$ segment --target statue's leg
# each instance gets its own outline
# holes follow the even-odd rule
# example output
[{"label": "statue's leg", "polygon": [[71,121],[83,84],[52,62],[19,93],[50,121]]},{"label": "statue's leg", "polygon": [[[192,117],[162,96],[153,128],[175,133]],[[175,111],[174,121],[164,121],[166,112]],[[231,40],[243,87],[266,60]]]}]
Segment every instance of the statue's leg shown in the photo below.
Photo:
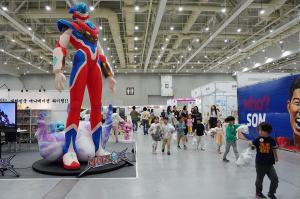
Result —
[{"label": "statue's leg", "polygon": [[77,149],[75,141],[76,141],[76,134],[77,134],[80,117],[80,113],[84,92],[86,85],[88,71],[88,67],[86,64],[86,58],[83,52],[79,51],[75,54],[74,58],[72,71],[70,77],[70,104],[65,133],[65,144],[63,148],[63,163],[65,169],[80,169],[80,164],[78,160],[76,155]]},{"label": "statue's leg", "polygon": [[96,156],[100,156],[105,154],[105,153],[101,146],[102,130],[102,117],[101,113],[102,99],[102,75],[100,67],[98,64],[94,64],[93,66],[89,68],[89,73],[87,81],[87,85],[89,93],[91,108],[90,119],[92,132],[92,136],[95,146],[95,148]]}]

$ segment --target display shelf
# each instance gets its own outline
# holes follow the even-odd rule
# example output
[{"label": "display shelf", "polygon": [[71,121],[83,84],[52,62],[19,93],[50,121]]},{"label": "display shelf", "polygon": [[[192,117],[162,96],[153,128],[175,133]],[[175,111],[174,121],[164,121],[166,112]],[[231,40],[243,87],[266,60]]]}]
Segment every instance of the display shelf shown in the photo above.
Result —
[{"label": "display shelf", "polygon": [[25,110],[19,109],[21,110],[17,110],[17,127],[23,130],[25,130],[28,132],[26,133],[21,134],[21,140],[29,140],[30,143],[33,140],[35,132],[37,131],[38,125],[37,123],[40,113],[43,113],[45,117],[44,117],[46,122],[49,123],[50,123],[51,119],[51,110],[45,109],[23,109]]}]

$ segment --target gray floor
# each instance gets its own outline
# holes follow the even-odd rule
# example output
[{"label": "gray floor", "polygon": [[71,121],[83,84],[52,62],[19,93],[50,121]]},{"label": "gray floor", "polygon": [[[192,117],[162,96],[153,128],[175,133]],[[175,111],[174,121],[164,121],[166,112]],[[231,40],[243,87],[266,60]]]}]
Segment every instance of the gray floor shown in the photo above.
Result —
[{"label": "gray floor", "polygon": [[[200,198],[213,199],[217,198],[226,199],[243,199],[254,198],[255,186],[254,188],[255,173],[254,164],[244,167],[236,167],[233,162],[226,164],[221,161],[221,157],[215,153],[215,148],[210,139],[206,137],[207,145],[207,151],[204,152],[196,151],[190,146],[187,151],[176,149],[173,142],[171,156],[163,155],[159,153],[155,155],[151,154],[151,140],[150,136],[137,135],[137,178],[105,179],[50,179],[0,180],[0,198],[18,199],[21,198],[35,198],[54,199],[65,198],[69,199],[90,198],[113,199],[154,199],[180,199],[184,198],[189,199]],[[300,154],[281,151],[279,153],[280,162],[276,165],[276,169],[280,178],[280,182],[277,196],[283,199],[300,199]],[[241,142],[239,146],[240,151],[246,147],[246,144]],[[267,192],[268,182],[266,177],[264,191]],[[230,153],[229,159],[233,160],[233,154]]]}]

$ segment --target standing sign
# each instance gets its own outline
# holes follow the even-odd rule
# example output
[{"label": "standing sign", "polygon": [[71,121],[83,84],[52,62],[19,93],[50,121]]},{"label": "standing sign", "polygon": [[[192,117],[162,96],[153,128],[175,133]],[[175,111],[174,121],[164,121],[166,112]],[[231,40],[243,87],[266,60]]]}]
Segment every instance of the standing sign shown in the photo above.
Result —
[{"label": "standing sign", "polygon": [[259,135],[256,128],[261,122],[266,122],[271,123],[273,127],[273,131],[271,136],[275,137],[280,146],[286,148],[293,150],[300,150],[300,74],[296,75],[284,77],[279,79],[244,87],[238,89],[238,111],[240,123],[244,123],[249,126],[250,134],[246,137],[251,140]]}]

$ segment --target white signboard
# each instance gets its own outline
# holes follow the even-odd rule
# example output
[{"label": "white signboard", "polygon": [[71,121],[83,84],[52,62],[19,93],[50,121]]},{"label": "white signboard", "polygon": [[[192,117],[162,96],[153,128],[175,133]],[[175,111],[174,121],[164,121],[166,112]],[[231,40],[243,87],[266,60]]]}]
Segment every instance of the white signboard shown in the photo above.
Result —
[{"label": "white signboard", "polygon": [[161,76],[161,96],[171,96],[175,95],[173,93],[173,89],[172,76]]},{"label": "white signboard", "polygon": [[277,79],[284,76],[291,75],[288,73],[237,73],[237,79],[238,87],[242,87],[254,84],[261,82],[268,81],[272,80]]}]

